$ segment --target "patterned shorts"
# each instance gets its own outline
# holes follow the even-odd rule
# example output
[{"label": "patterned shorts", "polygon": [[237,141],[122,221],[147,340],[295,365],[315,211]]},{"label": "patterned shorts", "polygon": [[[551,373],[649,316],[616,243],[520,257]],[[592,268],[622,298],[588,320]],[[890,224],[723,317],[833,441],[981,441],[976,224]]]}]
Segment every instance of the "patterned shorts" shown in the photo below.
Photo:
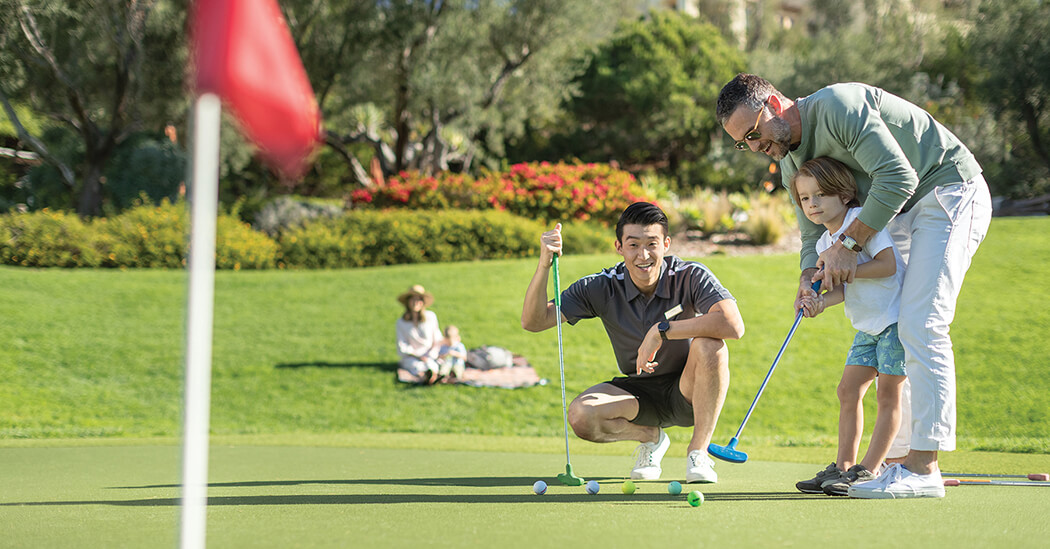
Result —
[{"label": "patterned shorts", "polygon": [[906,376],[904,349],[898,337],[898,323],[893,323],[877,336],[873,336],[864,332],[858,332],[848,353],[846,360],[846,365],[858,365],[876,368],[879,374]]}]

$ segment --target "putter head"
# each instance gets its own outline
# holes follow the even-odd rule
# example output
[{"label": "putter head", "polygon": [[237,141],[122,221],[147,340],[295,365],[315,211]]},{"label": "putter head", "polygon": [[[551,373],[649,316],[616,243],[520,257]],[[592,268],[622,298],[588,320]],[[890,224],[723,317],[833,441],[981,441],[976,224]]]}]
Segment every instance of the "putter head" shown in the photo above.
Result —
[{"label": "putter head", "polygon": [[737,437],[733,437],[727,445],[721,446],[713,444],[709,444],[708,451],[712,456],[725,461],[733,463],[743,463],[747,461],[748,457],[746,453],[734,449],[738,443]]},{"label": "putter head", "polygon": [[572,468],[570,464],[566,464],[566,472],[557,475],[557,480],[567,486],[580,486],[584,484],[585,480],[573,474]]}]

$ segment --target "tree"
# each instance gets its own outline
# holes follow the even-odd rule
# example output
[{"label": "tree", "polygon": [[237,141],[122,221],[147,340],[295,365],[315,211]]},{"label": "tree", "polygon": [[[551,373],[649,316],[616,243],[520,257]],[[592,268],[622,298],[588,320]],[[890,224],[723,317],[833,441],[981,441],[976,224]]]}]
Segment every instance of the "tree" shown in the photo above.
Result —
[{"label": "tree", "polygon": [[[1050,3],[1037,0],[1018,0],[1010,3],[987,1],[981,4],[976,26],[972,34],[971,51],[984,73],[980,83],[981,96],[995,108],[1002,118],[1016,120],[1023,129],[1023,134],[1014,138],[1013,164],[1029,164],[1027,170],[1018,165],[1012,171],[1024,185],[1009,185],[1011,194],[1026,195],[1047,191],[1050,172],[1050,73],[1047,69],[1050,65]],[[1041,167],[1036,172],[1031,169],[1032,163]]]},{"label": "tree", "polygon": [[[468,171],[479,159],[490,160],[501,155],[504,136],[523,133],[526,120],[554,118],[572,79],[579,70],[576,58],[611,31],[625,1],[610,3],[599,0],[482,0],[430,1],[392,0],[385,2],[312,3],[303,1],[289,3],[289,19],[306,52],[318,46],[318,52],[304,53],[304,61],[317,91],[328,130],[327,142],[350,162],[358,179],[368,185],[368,175],[347,147],[356,144],[368,144],[385,174],[411,168],[433,173],[451,166]],[[326,17],[316,15],[324,9]]]},{"label": "tree", "polygon": [[[157,131],[185,110],[182,83],[185,49],[182,39],[184,8],[180,2],[157,0],[0,0],[0,101],[20,140],[59,174],[59,180],[74,200],[80,215],[99,215],[102,211],[105,166],[122,143],[137,132],[147,128]],[[70,153],[62,154],[42,135],[34,135],[22,124],[13,104],[23,104],[52,121],[53,127],[76,137],[77,147]],[[50,136],[63,133],[52,129]]]},{"label": "tree", "polygon": [[743,56],[728,44],[712,24],[674,12],[653,12],[646,18],[622,22],[611,40],[601,46],[583,74],[576,81],[580,89],[579,95],[571,101],[571,109],[580,128],[571,141],[580,146],[575,152],[585,159],[600,160],[615,159],[625,164],[654,166],[668,173],[677,174],[684,163],[698,161],[709,151],[713,139],[720,139],[721,129],[715,118],[714,105],[721,87],[744,68]]}]

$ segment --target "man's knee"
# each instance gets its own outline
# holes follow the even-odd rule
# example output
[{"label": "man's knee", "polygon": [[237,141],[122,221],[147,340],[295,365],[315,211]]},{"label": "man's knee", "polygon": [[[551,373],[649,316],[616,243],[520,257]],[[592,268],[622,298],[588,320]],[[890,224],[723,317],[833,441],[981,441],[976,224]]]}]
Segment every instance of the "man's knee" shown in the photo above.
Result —
[{"label": "man's knee", "polygon": [[582,395],[572,401],[567,410],[567,420],[569,424],[576,436],[584,440],[594,441],[600,429],[600,424],[603,417],[599,409],[599,400],[595,398]]},{"label": "man's knee", "polygon": [[728,348],[724,340],[711,338],[697,337],[692,340],[690,347],[688,358],[688,363],[694,367],[699,367],[703,369],[721,368],[724,365],[728,365]]}]

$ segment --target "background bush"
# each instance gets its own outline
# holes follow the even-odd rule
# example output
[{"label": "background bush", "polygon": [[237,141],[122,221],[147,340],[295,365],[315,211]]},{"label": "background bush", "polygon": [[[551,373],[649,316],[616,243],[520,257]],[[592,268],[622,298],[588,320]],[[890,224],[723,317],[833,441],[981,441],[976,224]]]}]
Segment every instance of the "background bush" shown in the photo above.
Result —
[{"label": "background bush", "polygon": [[540,162],[516,164],[501,172],[485,172],[477,179],[461,174],[444,173],[436,177],[423,175],[417,172],[403,172],[375,189],[360,189],[351,193],[351,203],[358,208],[401,208],[434,210],[450,208],[467,210],[476,209],[504,210],[524,217],[551,222],[563,222],[568,220],[595,221],[605,225],[614,224],[625,207],[636,201],[653,201],[654,197],[629,173],[604,164],[573,164]]},{"label": "background bush", "polygon": [[[429,211],[395,210],[384,211],[360,210],[338,218],[320,219],[279,236],[280,252],[279,266],[293,268],[338,268],[413,263],[465,261],[485,259],[524,257],[538,254],[539,236],[545,228],[538,222],[501,212],[453,210]],[[594,238],[580,231],[581,239],[592,243]]]},{"label": "background bush", "polygon": [[4,264],[31,267],[97,267],[101,265],[104,257],[99,247],[100,243],[91,226],[84,223],[74,214],[44,209],[36,212],[0,216],[0,259]]}]

